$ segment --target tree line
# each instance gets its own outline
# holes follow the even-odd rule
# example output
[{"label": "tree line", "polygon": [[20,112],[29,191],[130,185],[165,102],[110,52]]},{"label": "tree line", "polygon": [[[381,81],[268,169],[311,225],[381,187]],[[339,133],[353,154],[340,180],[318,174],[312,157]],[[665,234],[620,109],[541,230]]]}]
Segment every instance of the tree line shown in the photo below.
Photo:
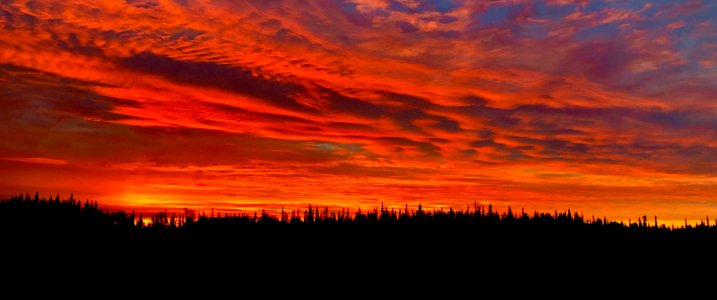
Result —
[{"label": "tree line", "polygon": [[535,234],[584,237],[657,238],[661,239],[691,237],[710,238],[717,235],[717,226],[704,221],[694,226],[686,223],[680,227],[657,225],[657,217],[650,223],[645,215],[627,223],[611,221],[606,218],[585,218],[583,214],[570,211],[537,212],[514,211],[509,207],[506,211],[498,212],[490,204],[486,206],[475,203],[472,207],[426,210],[421,205],[411,210],[407,205],[401,209],[382,207],[369,210],[358,210],[320,208],[310,205],[304,210],[282,211],[274,215],[263,211],[251,214],[237,213],[213,213],[209,216],[185,209],[182,214],[162,212],[149,215],[103,210],[96,201],[79,201],[72,196],[62,200],[59,195],[45,199],[36,193],[14,196],[0,200],[0,231],[6,235],[27,236],[48,236],[97,237],[115,239],[174,239],[235,236],[239,233],[246,235],[268,232],[307,232],[374,232],[386,235],[391,232],[423,234],[431,232],[441,234],[497,236],[516,234],[529,239]]}]

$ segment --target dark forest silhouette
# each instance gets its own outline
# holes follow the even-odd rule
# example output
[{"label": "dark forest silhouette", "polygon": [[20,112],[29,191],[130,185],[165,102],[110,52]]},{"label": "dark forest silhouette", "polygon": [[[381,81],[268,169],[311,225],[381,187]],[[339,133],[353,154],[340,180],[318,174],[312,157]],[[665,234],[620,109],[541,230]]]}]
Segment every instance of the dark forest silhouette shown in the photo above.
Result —
[{"label": "dark forest silhouette", "polygon": [[56,278],[76,278],[69,274],[79,273],[102,280],[116,276],[152,282],[162,279],[191,278],[202,280],[212,276],[230,277],[247,287],[247,278],[273,283],[277,280],[313,280],[318,273],[322,278],[356,284],[353,278],[390,283],[399,279],[444,280],[481,277],[513,282],[518,278],[532,282],[539,279],[555,280],[554,273],[571,278],[583,278],[586,273],[613,280],[615,272],[621,270],[653,270],[658,275],[665,266],[698,266],[712,259],[717,239],[717,227],[707,223],[677,228],[657,226],[642,216],[637,222],[626,224],[589,217],[570,211],[546,213],[508,210],[499,212],[491,206],[474,205],[463,209],[426,210],[419,206],[415,208],[358,210],[318,208],[313,205],[302,211],[284,211],[275,215],[263,212],[243,214],[225,212],[205,215],[188,210],[175,214],[165,212],[145,215],[102,209],[95,201],[80,201],[71,196],[65,200],[57,196],[46,199],[36,194],[0,199],[0,250],[6,275],[28,272],[22,279],[54,272]]},{"label": "dark forest silhouette", "polygon": [[536,212],[529,214],[524,211],[515,212],[510,208],[504,212],[496,212],[492,206],[475,205],[461,210],[424,210],[420,205],[415,209],[390,209],[383,207],[367,211],[358,210],[352,213],[349,209],[331,210],[327,208],[320,209],[310,205],[304,212],[294,211],[272,215],[263,211],[252,214],[219,213],[208,216],[188,210],[181,214],[158,213],[147,216],[123,212],[111,212],[100,208],[97,202],[76,200],[72,195],[67,199],[60,199],[59,195],[50,199],[42,198],[36,193],[33,197],[28,194],[15,196],[0,201],[0,230],[5,237],[21,239],[55,239],[84,241],[88,240],[160,242],[165,241],[193,241],[198,240],[231,242],[235,239],[275,237],[289,239],[307,238],[312,239],[343,237],[375,239],[393,241],[395,236],[420,239],[428,236],[491,241],[544,240],[624,241],[717,240],[717,226],[711,226],[709,220],[695,226],[687,224],[680,228],[658,226],[656,216],[651,224],[644,215],[635,222],[626,223],[610,221],[604,218],[584,218],[582,214],[569,211],[548,213]]}]

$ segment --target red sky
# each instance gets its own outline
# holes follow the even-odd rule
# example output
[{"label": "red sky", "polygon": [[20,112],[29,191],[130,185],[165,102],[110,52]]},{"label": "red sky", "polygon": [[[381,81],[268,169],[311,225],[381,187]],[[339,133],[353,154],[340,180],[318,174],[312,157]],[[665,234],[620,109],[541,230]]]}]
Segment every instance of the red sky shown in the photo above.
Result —
[{"label": "red sky", "polygon": [[350,208],[388,206],[464,207],[475,202],[531,210],[570,209],[621,220],[652,214],[666,221],[717,216],[717,23],[717,4],[711,1],[610,1],[568,0],[513,1],[387,0],[247,1],[141,0],[25,1],[11,0],[0,5],[0,195],[36,192],[95,199],[105,206],[144,210],[181,209],[253,210],[305,207],[308,203]]}]

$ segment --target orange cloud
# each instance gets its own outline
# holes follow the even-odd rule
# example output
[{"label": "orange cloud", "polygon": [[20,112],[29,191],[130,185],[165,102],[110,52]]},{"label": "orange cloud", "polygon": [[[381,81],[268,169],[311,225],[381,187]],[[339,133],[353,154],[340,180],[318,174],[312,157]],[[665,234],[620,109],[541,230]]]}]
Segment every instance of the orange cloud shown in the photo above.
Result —
[{"label": "orange cloud", "polygon": [[19,162],[38,164],[61,165],[69,164],[68,163],[68,162],[64,160],[55,159],[39,157],[3,157],[5,158],[0,158],[0,160]]}]

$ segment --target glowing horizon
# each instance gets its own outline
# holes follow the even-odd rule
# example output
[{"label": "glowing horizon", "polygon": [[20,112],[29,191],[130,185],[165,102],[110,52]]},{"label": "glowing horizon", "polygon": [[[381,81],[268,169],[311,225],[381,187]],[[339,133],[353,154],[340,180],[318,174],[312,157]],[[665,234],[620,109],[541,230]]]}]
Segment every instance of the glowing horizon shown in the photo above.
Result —
[{"label": "glowing horizon", "polygon": [[360,208],[417,206],[466,208],[475,202],[530,211],[571,210],[616,220],[655,215],[662,220],[695,220],[717,215],[717,26],[717,3],[706,1],[628,1],[554,0],[524,1],[395,0],[297,1],[149,0],[13,1],[0,3],[0,112],[3,118],[0,149],[0,196],[39,191],[41,195],[70,194],[99,201],[105,206],[150,209],[276,209],[309,205]]}]

